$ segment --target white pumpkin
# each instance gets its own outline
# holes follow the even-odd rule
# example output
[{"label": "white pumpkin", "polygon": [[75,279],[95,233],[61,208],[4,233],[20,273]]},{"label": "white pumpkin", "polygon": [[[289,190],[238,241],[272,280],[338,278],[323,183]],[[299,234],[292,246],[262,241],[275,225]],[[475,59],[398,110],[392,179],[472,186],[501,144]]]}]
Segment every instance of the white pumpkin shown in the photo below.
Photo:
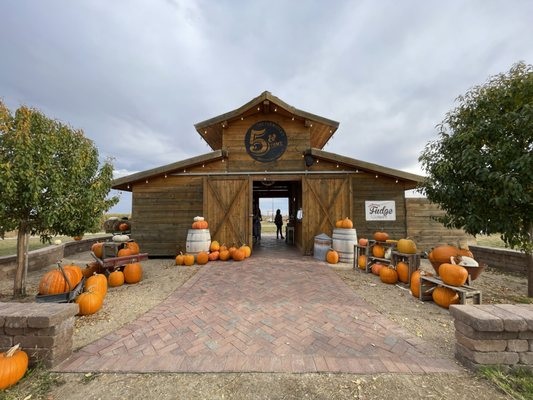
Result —
[{"label": "white pumpkin", "polygon": [[115,242],[125,242],[129,240],[129,236],[127,235],[114,235],[112,239]]},{"label": "white pumpkin", "polygon": [[53,243],[56,245],[59,245],[63,242],[59,239],[55,239]]},{"label": "white pumpkin", "polygon": [[390,247],[385,251],[384,258],[387,259],[391,259],[392,252],[392,248]]},{"label": "white pumpkin", "polygon": [[451,264],[456,264],[461,266],[474,267],[478,267],[479,263],[474,259],[470,257],[466,256],[462,256],[454,257],[452,255],[451,260]]},{"label": "white pumpkin", "polygon": [[194,222],[203,221],[204,221],[204,217],[200,216],[197,216],[193,218]]}]

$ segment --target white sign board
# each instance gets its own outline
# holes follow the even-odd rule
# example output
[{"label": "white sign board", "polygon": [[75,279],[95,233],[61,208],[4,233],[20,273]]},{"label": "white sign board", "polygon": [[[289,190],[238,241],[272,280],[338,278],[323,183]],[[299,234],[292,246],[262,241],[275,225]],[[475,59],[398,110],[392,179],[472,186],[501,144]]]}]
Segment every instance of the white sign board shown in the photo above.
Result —
[{"label": "white sign board", "polygon": [[365,201],[365,216],[367,221],[396,221],[396,216],[395,201]]}]

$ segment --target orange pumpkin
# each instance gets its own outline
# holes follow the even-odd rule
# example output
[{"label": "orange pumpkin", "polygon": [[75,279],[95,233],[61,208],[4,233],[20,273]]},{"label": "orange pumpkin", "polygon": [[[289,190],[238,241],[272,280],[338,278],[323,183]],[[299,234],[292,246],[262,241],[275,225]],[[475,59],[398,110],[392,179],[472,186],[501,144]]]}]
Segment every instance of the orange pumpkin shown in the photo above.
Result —
[{"label": "orange pumpkin", "polygon": [[176,265],[180,265],[178,266],[184,265],[184,256],[181,252],[179,255],[177,255],[175,259]]},{"label": "orange pumpkin", "polygon": [[83,273],[80,267],[76,265],[67,265],[62,268],[66,271],[71,271],[72,273],[73,280],[71,283],[73,289],[83,278]]},{"label": "orange pumpkin", "polygon": [[208,229],[208,222],[204,220],[200,221],[197,221],[193,222],[192,227],[194,229]]},{"label": "orange pumpkin", "polygon": [[79,310],[78,315],[90,315],[95,313],[100,310],[103,304],[103,297],[101,293],[93,290],[89,290],[80,294],[74,301],[79,305]]},{"label": "orange pumpkin", "polygon": [[[419,270],[415,270],[411,275],[410,285],[411,293],[414,297],[419,298],[420,290],[420,277],[421,275],[428,276],[432,276],[432,274],[431,273]],[[424,295],[428,295],[431,288],[424,293]],[[430,284],[431,287],[436,286],[435,284]]]},{"label": "orange pumpkin", "polygon": [[229,254],[230,254],[230,258],[233,258],[233,254],[235,250],[236,250],[238,249],[234,246],[232,246],[228,248]]},{"label": "orange pumpkin", "polygon": [[219,251],[212,251],[208,256],[209,261],[215,261],[219,259]]},{"label": "orange pumpkin", "polygon": [[132,251],[131,249],[126,247],[127,248],[120,249],[117,254],[117,257],[120,257],[133,255]]},{"label": "orange pumpkin", "polygon": [[366,269],[366,265],[367,261],[366,255],[360,255],[358,258],[358,265],[360,269]]},{"label": "orange pumpkin", "polygon": [[347,217],[338,221],[337,220],[336,226],[337,228],[348,229],[352,229],[353,227],[353,222]]},{"label": "orange pumpkin", "polygon": [[409,281],[409,265],[403,261],[399,261],[396,266],[396,270],[398,274],[398,278],[401,282],[406,283],[410,282]]},{"label": "orange pumpkin", "polygon": [[443,287],[438,287],[434,289],[432,295],[433,301],[437,304],[442,307],[447,308],[452,304],[459,304],[460,301],[458,293],[453,290],[449,288]]},{"label": "orange pumpkin", "polygon": [[195,258],[193,254],[185,254],[184,257],[184,265],[187,266],[191,266],[194,264],[195,260]]},{"label": "orange pumpkin", "polygon": [[210,250],[211,252],[218,251],[220,250],[220,246],[219,242],[215,240],[216,241],[212,241],[210,245]]},{"label": "orange pumpkin", "polygon": [[117,270],[110,273],[108,279],[108,285],[111,287],[117,287],[123,285],[125,280],[123,271]]},{"label": "orange pumpkin", "polygon": [[247,245],[243,245],[239,248],[245,253],[245,258],[247,258],[251,256],[251,248]]},{"label": "orange pumpkin", "polygon": [[[43,295],[47,295],[65,293],[74,288],[73,282],[75,282],[76,278],[75,272],[71,270],[64,270],[65,275],[58,268],[48,272],[41,278],[39,285],[39,294]],[[66,276],[68,283],[65,279]]]},{"label": "orange pumpkin", "polygon": [[339,261],[339,256],[336,250],[331,249],[327,252],[326,257],[326,259],[329,264],[337,264]]},{"label": "orange pumpkin", "polygon": [[373,263],[371,267],[371,272],[375,275],[379,276],[380,275],[380,271],[384,266],[383,264],[379,263]]},{"label": "orange pumpkin", "polygon": [[397,248],[398,252],[405,254],[416,254],[417,250],[417,249],[416,245],[414,241],[410,239],[400,239],[397,244]]},{"label": "orange pumpkin", "polygon": [[102,296],[103,299],[107,293],[107,277],[103,274],[95,274],[88,278],[85,283],[84,287],[86,291],[91,290],[97,292],[99,292]]},{"label": "orange pumpkin", "polygon": [[245,259],[245,251],[240,248],[236,249],[233,252],[232,258],[236,261],[241,261]]},{"label": "orange pumpkin", "polygon": [[226,261],[230,259],[230,254],[228,250],[221,250],[219,253],[219,259],[222,261]]},{"label": "orange pumpkin", "polygon": [[103,247],[104,243],[102,242],[97,242],[99,243],[95,243],[91,246],[91,250],[97,258],[102,258],[103,254]]},{"label": "orange pumpkin", "polygon": [[360,238],[358,241],[358,244],[361,246],[367,246],[368,244],[368,239],[364,238]]},{"label": "orange pumpkin", "polygon": [[79,235],[77,236],[73,236],[73,240],[78,241],[80,241],[83,237],[83,235]]},{"label": "orange pumpkin", "polygon": [[385,266],[381,268],[379,273],[380,279],[383,283],[392,284],[393,284],[397,283],[398,279],[398,275],[397,271],[393,268],[388,266]]},{"label": "orange pumpkin", "polygon": [[129,230],[129,228],[130,228],[128,223],[124,222],[122,223],[120,223],[118,228],[120,229],[118,230],[123,232]]},{"label": "orange pumpkin", "polygon": [[221,245],[219,250],[220,252],[228,250],[227,246],[225,245]]},{"label": "orange pumpkin", "polygon": [[448,263],[442,263],[439,268],[439,274],[443,282],[446,284],[454,286],[461,286],[465,284],[468,278],[468,271],[462,266],[457,265]]},{"label": "orange pumpkin", "polygon": [[379,245],[375,244],[377,245],[372,246],[372,253],[374,257],[380,258],[384,258],[385,254],[385,249],[383,246]]},{"label": "orange pumpkin", "polygon": [[131,242],[127,242],[123,245],[127,248],[131,250],[133,256],[140,253],[140,250],[139,246],[136,242],[132,241]]},{"label": "orange pumpkin", "polygon": [[82,269],[82,273],[85,278],[88,278],[96,273],[102,273],[103,269],[99,263],[95,261],[96,262],[91,262],[87,264],[86,268]]},{"label": "orange pumpkin", "polygon": [[209,256],[207,252],[202,252],[199,252],[196,257],[196,261],[198,265],[206,265],[209,260]]},{"label": "orange pumpkin", "polygon": [[378,231],[373,234],[374,240],[382,242],[384,242],[389,239],[389,235],[385,232],[382,232]]},{"label": "orange pumpkin", "polygon": [[143,271],[140,263],[133,263],[129,264],[126,264],[123,271],[124,275],[124,279],[126,283],[130,284],[134,284],[139,282],[142,278]]},{"label": "orange pumpkin", "polygon": [[27,353],[20,349],[20,345],[17,344],[5,352],[0,353],[0,390],[3,390],[14,385],[23,377],[27,370],[29,361]]}]

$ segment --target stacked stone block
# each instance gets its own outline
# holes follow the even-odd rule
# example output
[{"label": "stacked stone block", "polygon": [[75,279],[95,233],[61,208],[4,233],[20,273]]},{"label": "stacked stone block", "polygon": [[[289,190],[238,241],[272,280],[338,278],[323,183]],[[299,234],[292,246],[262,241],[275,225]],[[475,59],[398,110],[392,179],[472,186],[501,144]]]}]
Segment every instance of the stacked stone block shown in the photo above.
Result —
[{"label": "stacked stone block", "polygon": [[456,331],[456,358],[467,367],[476,369],[482,366],[491,366],[524,367],[533,368],[533,305],[520,305],[500,304],[498,305],[456,305],[450,306],[450,312],[454,319]]},{"label": "stacked stone block", "polygon": [[48,368],[54,367],[72,354],[72,339],[74,327],[74,317],[78,312],[78,304],[40,303],[6,303],[0,302],[0,351],[5,351],[15,344],[20,343],[21,347],[29,356],[31,365],[41,364]]}]

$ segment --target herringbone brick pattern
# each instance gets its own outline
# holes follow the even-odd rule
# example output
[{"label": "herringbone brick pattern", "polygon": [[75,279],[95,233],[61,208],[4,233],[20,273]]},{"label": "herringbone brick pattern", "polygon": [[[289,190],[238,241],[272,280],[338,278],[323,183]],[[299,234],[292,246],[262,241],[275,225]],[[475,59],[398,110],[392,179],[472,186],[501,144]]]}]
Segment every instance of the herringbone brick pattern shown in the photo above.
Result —
[{"label": "herringbone brick pattern", "polygon": [[429,358],[424,355],[424,341],[407,333],[395,323],[385,318],[361,299],[325,264],[308,257],[294,256],[282,257],[263,256],[259,253],[243,262],[210,263],[162,303],[125,327],[83,348],[56,369],[62,371],[104,371],[147,372],[154,371],[187,372],[249,371],[268,372],[314,372],[318,371],[360,373],[394,372],[421,373],[458,371],[452,360]]}]

